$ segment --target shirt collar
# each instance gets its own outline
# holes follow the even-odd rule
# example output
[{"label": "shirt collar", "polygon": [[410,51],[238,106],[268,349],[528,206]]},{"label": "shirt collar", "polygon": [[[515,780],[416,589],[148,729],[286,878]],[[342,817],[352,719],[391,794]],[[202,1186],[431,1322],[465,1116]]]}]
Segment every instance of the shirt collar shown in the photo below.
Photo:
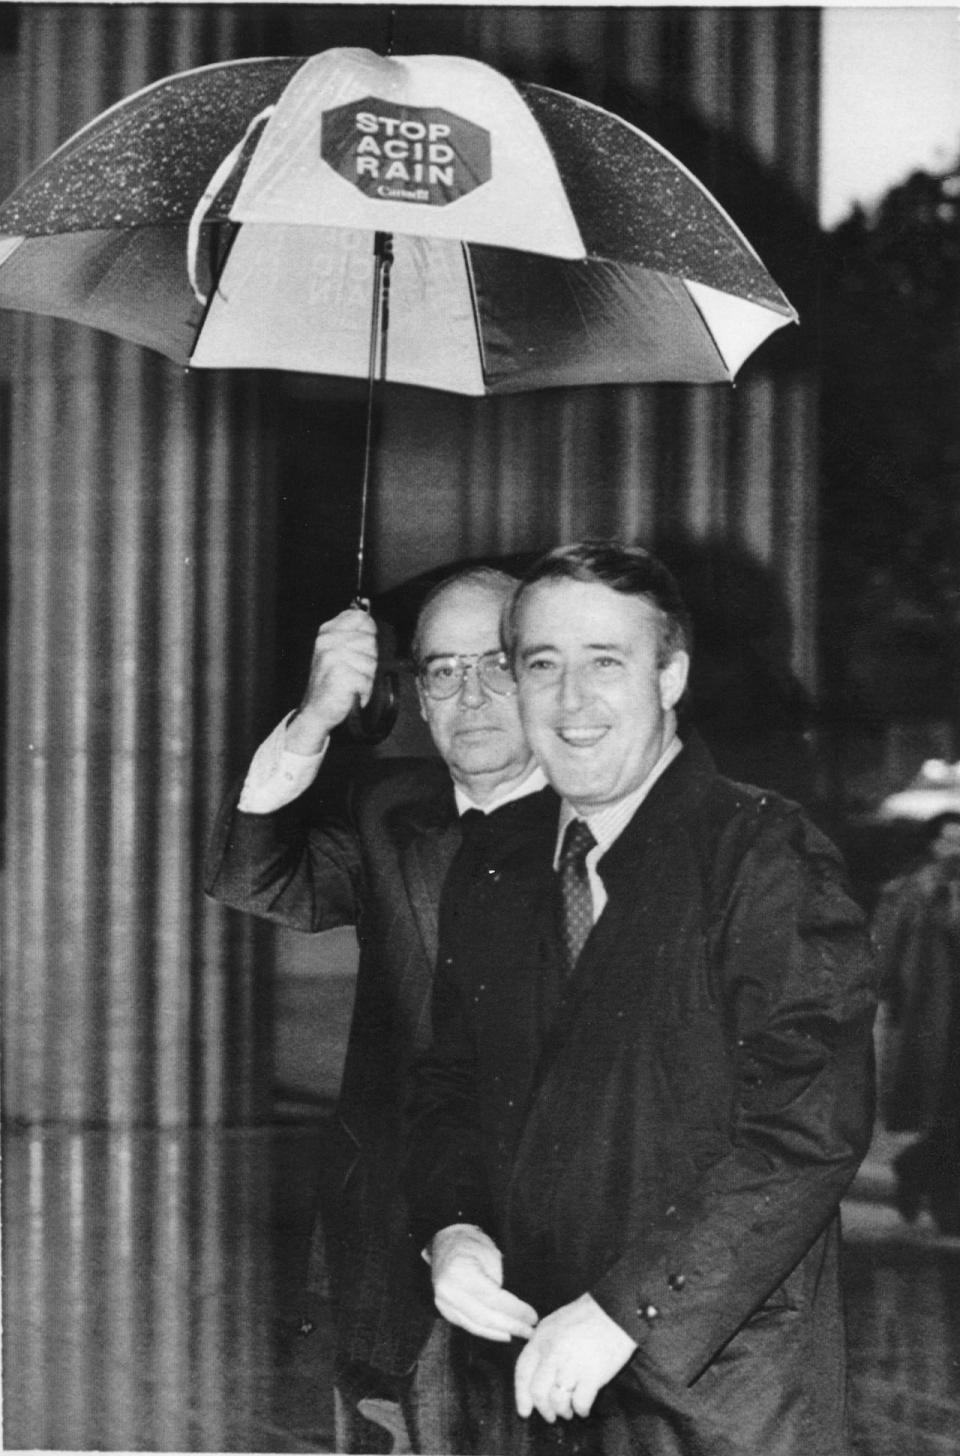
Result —
[{"label": "shirt collar", "polygon": [[591,852],[595,860],[605,853],[626,827],[656,781],[682,750],[683,744],[675,735],[642,783],[622,799],[588,816],[580,814],[564,799],[561,803],[553,864],[557,867],[565,830],[570,822],[577,818],[583,818],[593,834],[597,848]]},{"label": "shirt collar", "polygon": [[470,809],[475,809],[486,815],[509,803],[541,790],[548,784],[541,768],[535,765],[527,776],[518,783],[505,788],[483,804],[476,803],[459,784],[454,784],[454,790],[457,812],[461,816]]}]

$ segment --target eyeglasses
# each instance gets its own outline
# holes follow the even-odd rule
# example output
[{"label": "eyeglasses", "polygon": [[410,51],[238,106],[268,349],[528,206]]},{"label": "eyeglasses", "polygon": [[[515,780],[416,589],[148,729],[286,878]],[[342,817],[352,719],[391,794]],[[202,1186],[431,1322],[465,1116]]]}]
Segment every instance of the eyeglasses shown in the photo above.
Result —
[{"label": "eyeglasses", "polygon": [[418,677],[427,696],[435,700],[449,699],[461,691],[470,671],[475,671],[480,685],[495,695],[508,696],[516,693],[516,683],[506,655],[496,650],[480,654],[454,654],[432,657],[418,667]]}]

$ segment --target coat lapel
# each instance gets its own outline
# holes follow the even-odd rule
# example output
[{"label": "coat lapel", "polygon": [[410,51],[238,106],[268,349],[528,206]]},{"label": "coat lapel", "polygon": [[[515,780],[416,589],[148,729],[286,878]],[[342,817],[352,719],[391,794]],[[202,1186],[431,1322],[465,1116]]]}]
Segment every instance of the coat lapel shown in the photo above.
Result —
[{"label": "coat lapel", "polygon": [[452,789],[449,785],[431,801],[411,809],[400,840],[399,862],[412,913],[422,940],[427,961],[432,971],[436,961],[438,940],[438,911],[441,891],[451,864],[461,841],[461,834]]},{"label": "coat lapel", "polygon": [[[624,944],[628,958],[645,938],[638,931],[642,921],[654,912],[658,891],[655,881],[659,857],[650,853],[651,846],[662,840],[667,827],[682,812],[681,801],[690,790],[694,779],[713,765],[696,735],[659,780],[598,866],[609,896],[604,911],[591,932],[575,970],[562,989],[557,1013],[542,1050],[536,1083],[539,1091],[578,1016],[584,998],[591,995],[598,981],[612,968],[624,964]],[[637,870],[641,862],[649,866],[652,879],[638,884]]]}]

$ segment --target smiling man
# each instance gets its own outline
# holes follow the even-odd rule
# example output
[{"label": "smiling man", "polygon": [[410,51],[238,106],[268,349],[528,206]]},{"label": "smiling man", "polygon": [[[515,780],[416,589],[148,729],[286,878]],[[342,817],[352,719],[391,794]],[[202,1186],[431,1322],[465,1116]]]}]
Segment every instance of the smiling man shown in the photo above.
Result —
[{"label": "smiling man", "polygon": [[460,1357],[475,1451],[602,1453],[607,1456],[839,1456],[844,1450],[844,1339],[838,1281],[839,1205],[871,1138],[874,977],[862,913],[850,898],[838,853],[792,802],[720,777],[695,734],[677,726],[692,651],[688,616],[671,575],[645,550],[587,542],[551,552],[533,568],[513,598],[506,629],[527,739],[562,802],[552,823],[518,849],[491,856],[455,914],[456,874],[443,897],[432,1048],[420,1065],[412,1110],[410,1173],[417,1236],[428,1242],[437,1308],[463,1331]]},{"label": "smiling man", "polygon": [[621,804],[642,791],[655,770],[661,770],[680,749],[675,708],[683,695],[689,670],[689,624],[681,601],[670,602],[668,586],[660,588],[672,611],[664,611],[653,598],[628,595],[592,581],[564,577],[562,586],[546,587],[519,598],[514,615],[524,626],[515,643],[517,668],[523,685],[523,709],[529,743],[568,805],[584,818]]}]

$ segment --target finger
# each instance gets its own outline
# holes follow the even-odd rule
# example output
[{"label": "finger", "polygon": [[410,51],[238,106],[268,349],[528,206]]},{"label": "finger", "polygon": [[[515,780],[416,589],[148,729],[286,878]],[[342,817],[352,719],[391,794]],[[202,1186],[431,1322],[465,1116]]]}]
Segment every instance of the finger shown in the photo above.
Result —
[{"label": "finger", "polygon": [[351,650],[357,651],[367,657],[377,657],[377,641],[375,629],[369,625],[362,630],[349,626],[344,627],[328,626],[321,628],[315,639],[315,653],[319,656]]},{"label": "finger", "polygon": [[532,1327],[481,1305],[466,1303],[460,1300],[453,1302],[437,1298],[435,1302],[439,1311],[447,1318],[486,1337],[507,1341],[514,1338],[528,1342],[532,1333]]},{"label": "finger", "polygon": [[522,1331],[525,1338],[529,1338],[533,1334],[538,1322],[537,1312],[528,1304],[500,1286],[495,1286],[497,1293],[496,1302],[497,1306],[505,1315],[509,1317],[518,1328],[518,1332]]},{"label": "finger", "polygon": [[[442,1280],[435,1289],[435,1304],[445,1318],[487,1338],[494,1338],[505,1341],[513,1337],[528,1340],[532,1334],[536,1318],[535,1313],[516,1299],[488,1281],[477,1280],[468,1285]],[[517,1314],[515,1306],[526,1313]]]},{"label": "finger", "polygon": [[323,647],[317,651],[314,676],[322,677],[346,671],[359,673],[372,678],[376,672],[378,659],[376,653],[351,644],[337,644]]},{"label": "finger", "polygon": [[559,1386],[555,1383],[551,1392],[551,1397],[553,1408],[557,1416],[567,1420],[572,1419],[574,1412],[572,1397],[574,1392],[570,1389]]},{"label": "finger", "polygon": [[376,632],[376,623],[368,609],[360,608],[355,605],[351,605],[321,625],[321,630],[326,627],[344,628],[365,631]]},{"label": "finger", "polygon": [[448,1321],[479,1337],[507,1344],[513,1336],[513,1332],[501,1318],[476,1304],[471,1304],[460,1299],[452,1301],[439,1296],[434,1299],[437,1310]]},{"label": "finger", "polygon": [[553,1423],[558,1413],[558,1400],[562,1401],[563,1397],[562,1393],[558,1388],[558,1378],[554,1362],[550,1358],[540,1361],[529,1382],[529,1394],[533,1404],[546,1421]]},{"label": "finger", "polygon": [[342,656],[335,666],[328,665],[327,673],[348,674],[357,679],[360,684],[367,686],[375,680],[377,664],[375,658],[367,659],[358,654],[350,653]]},{"label": "finger", "polygon": [[315,649],[310,677],[317,682],[347,673],[357,673],[372,679],[377,670],[378,660],[376,650],[365,644],[330,640],[324,642],[318,641]]},{"label": "finger", "polygon": [[528,1304],[504,1288],[480,1266],[476,1259],[471,1256],[453,1261],[436,1281],[435,1290],[450,1300],[456,1300],[462,1295],[511,1320],[529,1335],[536,1326],[538,1318],[536,1311]]},{"label": "finger", "polygon": [[313,659],[319,663],[329,662],[349,654],[355,655],[364,661],[378,661],[378,646],[376,636],[365,633],[343,630],[321,631],[315,639],[313,650]]},{"label": "finger", "polygon": [[535,1342],[530,1342],[521,1352],[515,1365],[514,1382],[515,1404],[519,1415],[524,1418],[529,1417],[534,1409],[534,1402],[531,1390],[531,1384],[540,1363],[539,1352]]},{"label": "finger", "polygon": [[588,1416],[591,1410],[597,1394],[598,1388],[593,1382],[580,1380],[572,1393],[571,1401],[573,1410],[577,1415],[584,1417]]}]

